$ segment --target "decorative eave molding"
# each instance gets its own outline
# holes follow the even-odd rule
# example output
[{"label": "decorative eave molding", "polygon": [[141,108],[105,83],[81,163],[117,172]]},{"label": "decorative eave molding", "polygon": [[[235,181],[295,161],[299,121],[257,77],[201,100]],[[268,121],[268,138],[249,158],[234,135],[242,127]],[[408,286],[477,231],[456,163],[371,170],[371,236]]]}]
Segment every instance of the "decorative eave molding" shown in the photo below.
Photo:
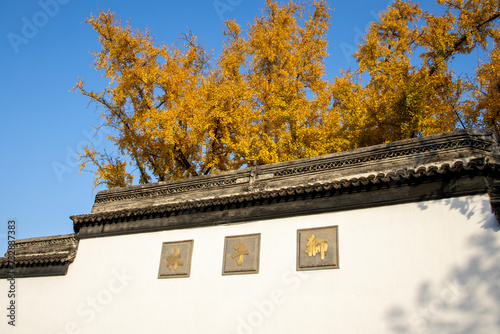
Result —
[{"label": "decorative eave molding", "polygon": [[66,274],[69,266],[75,259],[79,242],[79,238],[74,234],[35,238],[16,240],[14,243],[14,252],[10,255],[8,250],[4,257],[0,258],[0,278],[8,278],[13,277],[17,278],[24,277],[57,276]]},{"label": "decorative eave molding", "polygon": [[366,175],[370,173],[388,173],[406,169],[432,165],[440,165],[446,162],[453,163],[459,160],[466,161],[488,156],[492,161],[498,159],[498,141],[494,131],[468,131],[462,130],[374,146],[316,157],[254,167],[233,171],[172,181],[105,190],[98,193],[92,210],[93,214],[115,211],[130,210],[175,203],[180,203],[216,197],[222,194],[229,196],[266,189],[274,189],[314,182],[320,182]]},{"label": "decorative eave molding", "polygon": [[449,142],[439,143],[434,143],[412,148],[393,149],[387,152],[381,152],[370,155],[337,160],[330,162],[326,162],[307,166],[284,169],[273,173],[274,177],[286,176],[313,172],[353,166],[368,162],[379,161],[399,157],[408,157],[412,155],[423,154],[431,152],[441,151],[452,149],[465,148],[463,147],[486,151],[490,151],[492,143],[481,140],[477,140],[468,138],[460,138]]},{"label": "decorative eave molding", "polygon": [[381,206],[467,195],[485,193],[491,188],[489,184],[500,174],[500,165],[488,162],[488,158],[480,158],[465,163],[458,161],[451,166],[446,163],[439,166],[423,166],[416,169],[405,169],[387,173],[301,185],[270,190],[260,190],[234,195],[220,196],[212,198],[133,209],[74,216],[70,217],[73,221],[75,231],[81,238],[85,238],[205,226],[293,216]]},{"label": "decorative eave molding", "polygon": [[169,185],[145,189],[142,191],[132,191],[117,195],[113,194],[100,193],[96,196],[95,203],[105,203],[130,199],[138,199],[148,197],[155,197],[163,195],[180,193],[193,190],[197,190],[235,184],[237,181],[236,177],[218,181],[191,183],[191,184],[172,186],[167,186]]}]

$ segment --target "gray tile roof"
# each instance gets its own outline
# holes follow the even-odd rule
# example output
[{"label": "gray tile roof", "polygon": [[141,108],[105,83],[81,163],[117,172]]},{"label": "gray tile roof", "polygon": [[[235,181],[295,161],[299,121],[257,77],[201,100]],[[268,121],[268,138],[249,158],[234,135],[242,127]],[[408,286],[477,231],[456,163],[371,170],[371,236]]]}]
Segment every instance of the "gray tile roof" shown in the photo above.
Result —
[{"label": "gray tile roof", "polygon": [[78,246],[79,240],[75,234],[63,235],[16,240],[14,243],[14,253],[6,252],[4,257],[0,259],[0,278],[5,278],[13,275],[16,277],[26,277],[51,275],[62,275],[66,274],[68,267],[75,259]]}]

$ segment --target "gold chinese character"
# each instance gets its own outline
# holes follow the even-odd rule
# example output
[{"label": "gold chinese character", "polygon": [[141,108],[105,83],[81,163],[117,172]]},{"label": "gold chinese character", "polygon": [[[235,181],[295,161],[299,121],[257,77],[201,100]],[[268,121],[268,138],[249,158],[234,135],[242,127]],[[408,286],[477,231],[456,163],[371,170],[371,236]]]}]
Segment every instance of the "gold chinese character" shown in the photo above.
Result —
[{"label": "gold chinese character", "polygon": [[237,265],[240,266],[242,265],[244,259],[244,255],[248,255],[250,252],[249,250],[245,250],[243,249],[247,246],[246,242],[242,242],[235,245],[234,248],[234,249],[238,251],[232,254],[232,258],[234,259],[239,256],[239,257],[236,262],[237,262]]},{"label": "gold chinese character", "polygon": [[321,254],[321,260],[324,260],[324,253],[327,251],[328,247],[328,240],[327,238],[319,239],[315,239],[315,235],[314,234],[309,237],[307,237],[308,242],[306,243],[307,248],[305,251],[308,255],[310,257],[315,256],[319,251]]},{"label": "gold chinese character", "polygon": [[178,266],[183,266],[184,264],[183,262],[179,260],[180,256],[181,258],[180,249],[178,246],[177,251],[176,255],[174,252],[174,248],[172,248],[171,253],[168,257],[167,255],[167,266],[171,271],[173,266],[174,270],[177,270]]}]

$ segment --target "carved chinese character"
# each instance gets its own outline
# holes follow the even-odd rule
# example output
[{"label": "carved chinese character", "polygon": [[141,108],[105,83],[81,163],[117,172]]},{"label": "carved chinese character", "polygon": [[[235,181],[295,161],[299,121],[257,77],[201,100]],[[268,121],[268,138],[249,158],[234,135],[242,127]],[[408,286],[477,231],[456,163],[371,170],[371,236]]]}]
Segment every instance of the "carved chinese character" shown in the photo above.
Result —
[{"label": "carved chinese character", "polygon": [[325,260],[325,253],[328,249],[328,240],[327,238],[317,239],[316,238],[314,234],[309,237],[307,237],[308,242],[306,243],[306,247],[307,247],[305,251],[308,255],[310,257],[315,256],[319,251],[321,254],[321,260]]},{"label": "carved chinese character", "polygon": [[324,227],[317,227],[297,230],[297,270],[339,269],[338,254],[338,226],[326,226]]},{"label": "carved chinese character", "polygon": [[189,277],[190,274],[191,262],[193,251],[194,240],[185,240],[183,241],[164,242],[162,246],[158,278]]},{"label": "carved chinese character", "polygon": [[225,237],[224,247],[223,268],[222,273],[223,275],[246,274],[254,274],[258,273],[259,267],[260,241],[260,233],[258,234],[252,234],[229,236]]},{"label": "carved chinese character", "polygon": [[238,252],[233,253],[231,257],[234,259],[237,257],[239,258],[236,261],[239,267],[240,266],[243,264],[244,259],[244,255],[249,255],[250,253],[250,251],[248,250],[244,250],[244,247],[245,249],[247,245],[246,242],[242,242],[235,245],[234,248]]},{"label": "carved chinese character", "polygon": [[178,266],[183,266],[184,264],[180,259],[181,256],[179,247],[177,247],[177,251],[178,252],[174,253],[174,248],[172,248],[171,253],[168,257],[167,255],[167,266],[171,271],[173,266],[174,270],[177,270]]}]

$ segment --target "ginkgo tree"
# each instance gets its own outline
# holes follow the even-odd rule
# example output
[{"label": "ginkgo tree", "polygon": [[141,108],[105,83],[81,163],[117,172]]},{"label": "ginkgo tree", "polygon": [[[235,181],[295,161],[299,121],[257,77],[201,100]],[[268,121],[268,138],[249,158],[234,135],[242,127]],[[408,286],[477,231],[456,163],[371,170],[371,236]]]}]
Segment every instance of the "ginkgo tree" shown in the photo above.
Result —
[{"label": "ginkgo tree", "polygon": [[[397,0],[380,15],[380,20],[372,23],[354,55],[359,67],[328,80],[324,60],[328,56],[326,34],[330,24],[330,8],[325,0],[282,4],[267,0],[261,16],[257,17],[244,33],[235,21],[226,21],[225,38],[220,55],[214,57],[190,31],[182,36],[182,43],[168,45],[156,43],[150,32],[134,30],[129,24],[123,25],[112,12],[100,12],[86,20],[98,34],[101,49],[95,53],[94,67],[111,81],[101,92],[89,91],[81,78],[74,88],[95,102],[102,113],[103,125],[114,130],[108,138],[117,149],[113,156],[87,146],[81,154],[81,168],[93,165],[96,186],[119,187],[132,184],[134,175],[138,175],[140,183],[162,181],[235,169],[254,164],[264,164],[312,156],[451,130],[461,127],[498,127],[500,123],[500,70],[499,33],[500,3],[492,0],[463,1],[459,0],[437,1],[444,8],[438,16],[409,1]],[[453,72],[451,62],[456,55],[470,55],[477,48],[486,56],[472,76],[460,76]]]},{"label": "ginkgo tree", "polygon": [[[440,15],[433,14],[408,1],[396,0],[380,17],[380,22],[372,22],[354,56],[359,65],[357,71],[345,72],[343,76],[334,80],[332,92],[334,97],[333,106],[336,114],[340,115],[340,128],[336,129],[335,136],[351,138],[346,148],[353,148],[452,130],[458,127],[494,127],[498,132],[499,126],[498,98],[495,108],[495,98],[499,92],[500,83],[498,75],[498,24],[500,16],[500,2],[493,0],[469,1],[458,0],[438,1],[444,8]],[[455,56],[469,55],[477,48],[490,55],[490,61],[480,66],[474,78],[456,75],[450,65]],[[476,61],[473,56],[470,61]]]}]

